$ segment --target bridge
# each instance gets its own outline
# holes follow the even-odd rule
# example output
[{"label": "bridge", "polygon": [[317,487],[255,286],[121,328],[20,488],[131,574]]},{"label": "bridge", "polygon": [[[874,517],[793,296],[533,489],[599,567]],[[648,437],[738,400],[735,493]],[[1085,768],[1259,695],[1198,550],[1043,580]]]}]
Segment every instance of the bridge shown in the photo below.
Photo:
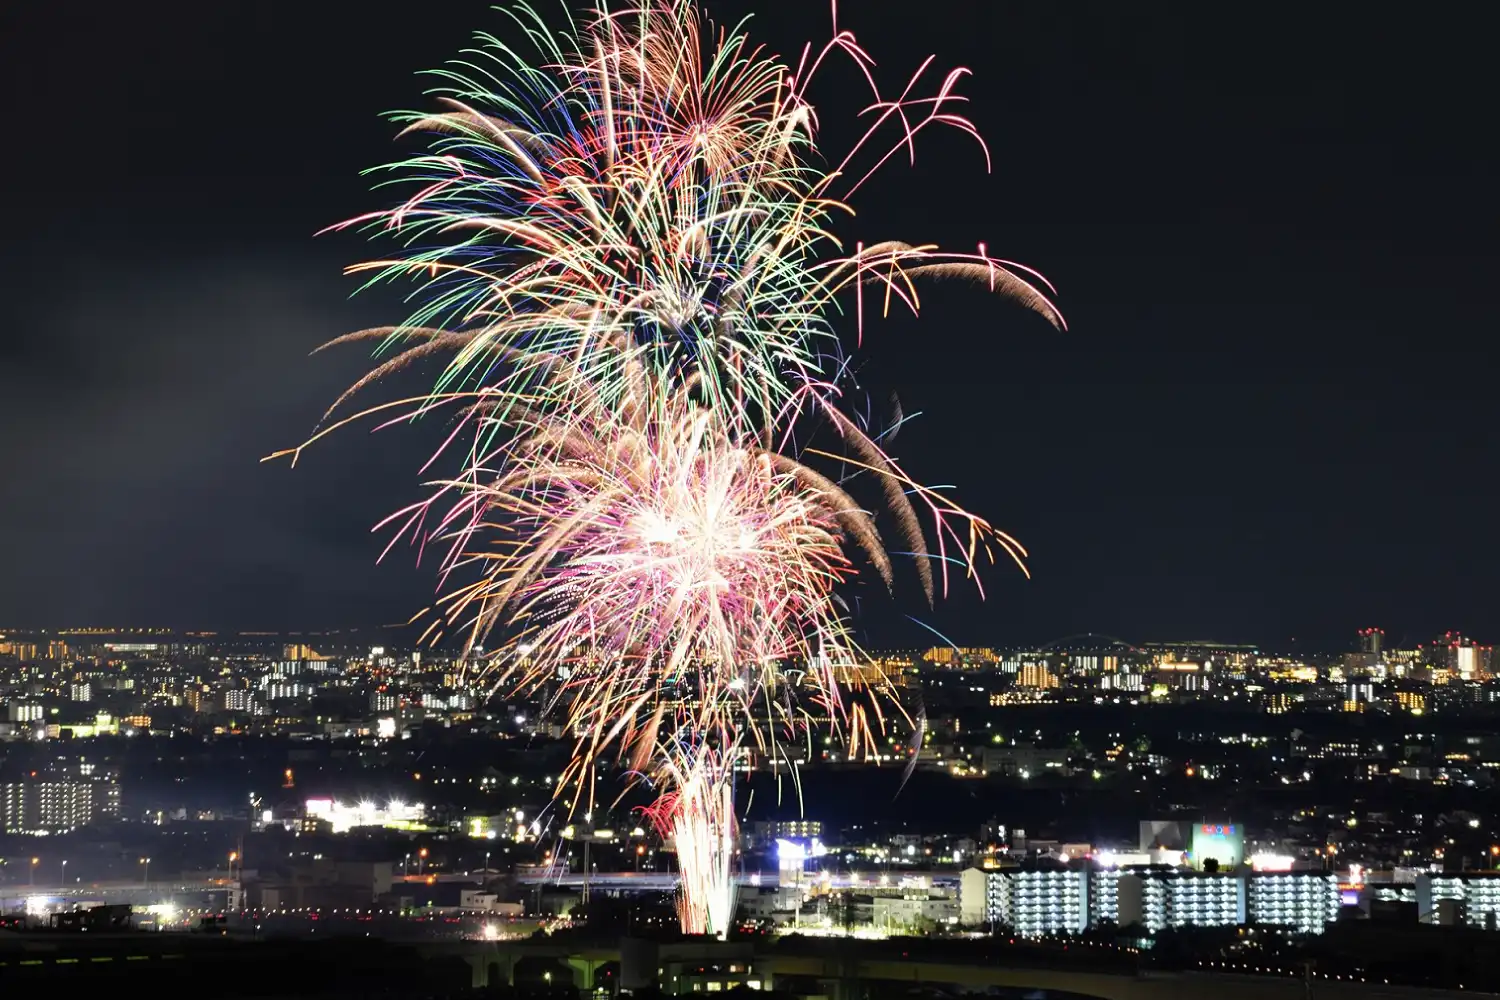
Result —
[{"label": "bridge", "polygon": [[37,897],[67,901],[166,902],[209,893],[229,893],[241,887],[236,881],[216,879],[200,881],[173,880],[145,882],[139,880],[78,883],[50,885],[36,884],[11,884],[0,886],[0,910],[11,908]]},{"label": "bridge", "polygon": [[[406,945],[372,939],[333,938],[325,941],[244,941],[191,933],[77,934],[0,934],[0,988],[31,996],[25,984],[82,996],[93,988],[201,989],[206,981],[224,987],[224,995],[269,995],[263,987],[354,976],[376,988],[489,987],[514,982],[524,961],[534,978],[539,963],[586,990],[623,974],[622,947],[552,940],[504,942],[461,941]],[[768,985],[813,984],[818,991],[837,1000],[858,996],[869,984],[919,984],[958,993],[982,991],[1068,995],[1096,1000],[1173,1000],[1193,996],[1235,1000],[1453,1000],[1477,994],[1318,977],[1309,983],[1295,977],[1207,972],[1154,972],[1128,968],[1130,958],[1082,952],[1072,958],[1033,949],[957,958],[930,957],[916,952],[922,942],[788,941],[775,944],[686,940],[653,945],[643,942],[624,943],[628,961],[687,972],[717,966]]]},{"label": "bridge", "polygon": [[[725,962],[740,954],[766,986],[779,987],[791,980],[816,981],[825,995],[840,1000],[861,995],[863,984],[882,983],[946,987],[952,994],[997,991],[1068,995],[1093,1000],[1175,1000],[1192,995],[1219,1000],[1457,1000],[1483,994],[1397,985],[1317,974],[1309,981],[1299,976],[1187,971],[1183,972],[1146,971],[1126,968],[1122,961],[1113,968],[1091,968],[1088,960],[1072,965],[1059,953],[1050,964],[1036,956],[1020,956],[1016,963],[932,959],[900,953],[901,941],[879,943],[836,941],[815,944],[802,955],[777,946],[758,950],[746,943],[718,945]],[[573,985],[583,991],[599,986],[601,973],[618,970],[622,949],[608,946],[584,947],[526,941],[522,942],[466,942],[457,946],[432,946],[423,950],[461,956],[471,969],[475,988],[514,984],[518,966],[525,961],[548,961],[571,972]],[[657,960],[665,965],[713,956],[715,943],[688,941],[660,946]]]},{"label": "bridge", "polygon": [[[586,882],[590,888],[646,892],[650,891],[671,892],[677,889],[678,877],[677,873],[645,872],[595,872],[588,874],[566,872],[555,874],[538,873],[518,876],[517,881],[523,884],[580,887]],[[884,878],[877,874],[831,874],[826,882],[820,872],[804,876],[804,884],[826,885],[835,888],[899,888],[902,879],[926,879],[929,885],[957,887],[960,881],[960,873],[955,871],[896,870]],[[735,883],[743,887],[774,887],[780,884],[781,873],[773,871],[744,873],[735,876]],[[452,876],[453,881],[469,881],[466,876]]]},{"label": "bridge", "polygon": [[[68,900],[115,900],[124,898],[137,902],[163,902],[204,893],[225,893],[241,887],[235,880],[215,879],[196,881],[166,880],[147,882],[129,880],[60,884],[11,884],[0,886],[0,911],[34,897]],[[521,884],[580,888],[585,884],[594,889],[630,892],[674,892],[678,885],[678,874],[671,872],[618,872],[583,872],[530,873],[514,877]],[[809,874],[805,881],[840,888],[899,887],[902,879],[925,879],[931,886],[956,888],[960,879],[957,871],[897,870],[884,877],[878,874],[834,874],[825,882],[821,874]],[[480,884],[484,873],[443,873],[395,877],[395,883],[436,881],[442,883]],[[780,885],[780,872],[744,872],[734,877],[737,884],[748,887]]]}]

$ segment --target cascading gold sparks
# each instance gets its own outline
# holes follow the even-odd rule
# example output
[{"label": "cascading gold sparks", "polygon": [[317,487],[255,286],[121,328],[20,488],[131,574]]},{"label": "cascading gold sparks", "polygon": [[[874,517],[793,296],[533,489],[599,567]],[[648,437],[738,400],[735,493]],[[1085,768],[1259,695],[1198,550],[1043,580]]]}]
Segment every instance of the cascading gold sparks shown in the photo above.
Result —
[{"label": "cascading gold sparks", "polygon": [[[890,586],[895,574],[876,520],[829,470],[874,480],[929,601],[957,565],[966,576],[1000,554],[1025,569],[1019,543],[911,478],[842,403],[847,361],[833,321],[852,305],[860,341],[867,308],[919,307],[918,281],[950,278],[975,282],[1064,327],[1042,276],[1008,260],[891,240],[848,248],[834,234],[852,193],[933,125],[982,139],[960,112],[962,69],[931,79],[931,58],[892,100],[876,89],[871,56],[836,22],[829,42],[788,63],[753,45],[744,27],[716,28],[691,0],[595,1],[585,19],[560,6],[553,22],[527,3],[500,9],[502,28],[436,74],[432,109],[395,115],[404,141],[423,140],[427,149],[379,171],[407,193],[392,207],[341,223],[389,240],[397,252],[350,269],[372,283],[411,282],[418,307],[401,325],[357,331],[331,343],[375,343],[379,360],[324,415],[393,374],[431,358],[447,359],[431,392],[337,419],[312,439],[371,414],[393,423],[447,411],[455,427],[426,467],[449,463],[424,500],[387,519],[393,538],[440,549],[444,596],[423,614],[426,642],[458,639],[490,692],[546,696],[578,741],[557,792],[570,809],[595,802],[600,760],[612,754],[661,793],[651,818],[679,850],[683,929],[723,935],[732,916],[733,766],[746,754],[781,755],[824,719],[860,754],[878,752],[880,729],[903,715],[884,684],[864,684],[838,591],[865,566]],[[869,130],[837,161],[820,151],[809,84],[838,55],[870,86]],[[835,444],[794,447],[814,427]]]}]

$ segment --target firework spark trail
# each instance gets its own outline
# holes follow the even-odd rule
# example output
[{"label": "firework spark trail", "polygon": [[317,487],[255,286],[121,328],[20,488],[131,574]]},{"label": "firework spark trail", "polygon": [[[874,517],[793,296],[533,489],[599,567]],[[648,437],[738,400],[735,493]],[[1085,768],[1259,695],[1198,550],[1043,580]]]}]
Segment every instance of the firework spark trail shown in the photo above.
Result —
[{"label": "firework spark trail", "polygon": [[726,745],[741,741],[765,752],[801,723],[781,672],[785,663],[828,662],[809,681],[816,703],[836,715],[842,703],[833,670],[857,655],[831,594],[855,572],[844,546],[853,543],[886,576],[891,569],[871,515],[832,482],[785,456],[735,442],[717,424],[716,412],[678,392],[618,414],[604,407],[581,409],[567,422],[539,417],[479,461],[463,479],[438,484],[429,500],[392,516],[410,526],[430,519],[450,541],[444,569],[482,563],[479,579],[442,600],[431,630],[464,631],[471,647],[499,628],[532,651],[524,660],[497,659],[485,678],[492,689],[528,694],[555,680],[571,730],[584,734],[571,776],[587,776],[598,756],[613,748],[632,761],[651,752],[663,716]]},{"label": "firework spark trail", "polygon": [[[908,476],[881,447],[882,436],[839,408],[848,367],[832,322],[851,296],[861,345],[866,307],[920,309],[920,279],[976,282],[1064,327],[1047,281],[1029,268],[992,256],[884,240],[846,252],[832,231],[849,197],[895,156],[916,157],[916,136],[936,125],[980,136],[956,110],[964,69],[948,72],[925,97],[930,57],[894,99],[880,94],[870,57],[834,14],[833,38],[790,66],[752,44],[742,26],[715,30],[691,0],[657,0],[618,8],[596,0],[590,16],[555,31],[534,7],[518,2],[501,14],[539,58],[531,61],[492,34],[436,76],[438,110],[394,115],[404,135],[426,138],[428,151],[381,169],[409,192],[397,206],[341,223],[394,239],[396,254],[350,268],[371,284],[410,280],[420,305],[403,325],[354,332],[332,343],[374,342],[383,359],[333,403],[326,422],[354,395],[429,357],[448,358],[431,393],[365,410],[388,425],[446,409],[458,415],[450,434],[424,468],[459,457],[457,473],[381,524],[422,551],[437,544],[446,593],[430,611],[424,642],[456,637],[472,652],[498,630],[510,644],[482,661],[483,683],[513,695],[547,690],[578,742],[557,790],[574,807],[595,801],[597,764],[610,753],[663,790],[652,819],[681,853],[683,927],[723,934],[733,907],[726,868],[734,837],[732,760],[748,751],[791,760],[787,747],[826,721],[854,755],[879,753],[878,735],[901,706],[864,672],[835,594],[864,561],[890,587],[894,570],[874,518],[843,487],[850,477],[875,480],[930,602],[937,561],[946,595],[951,565],[968,575],[1000,550],[1022,565],[1020,544]],[[821,159],[808,87],[834,54],[846,56],[871,89],[867,129],[832,170]],[[831,430],[839,451],[793,446],[805,426]],[[848,474],[828,475],[806,463],[822,457]],[[929,519],[938,550],[930,553],[918,511]],[[313,441],[364,413],[320,429]]]},{"label": "firework spark trail", "polygon": [[716,751],[679,745],[671,747],[661,770],[672,786],[646,811],[659,835],[674,842],[683,889],[679,894],[678,911],[683,932],[724,936],[730,927],[734,911],[735,891],[732,870],[738,827],[735,819],[733,774],[724,756]]},{"label": "firework spark trail", "polygon": [[[895,100],[882,98],[871,73],[873,61],[846,29],[815,53],[806,50],[796,70],[751,44],[741,25],[715,33],[690,0],[664,0],[615,10],[599,1],[589,21],[555,32],[533,7],[518,4],[503,13],[536,43],[538,66],[490,34],[464,60],[436,73],[441,111],[395,114],[405,133],[427,137],[431,151],[382,168],[390,183],[416,189],[397,207],[356,217],[337,228],[361,226],[395,239],[403,253],[352,267],[372,283],[413,279],[422,305],[402,327],[386,332],[380,348],[394,354],[355,389],[424,356],[453,351],[437,390],[480,386],[535,390],[535,369],[513,363],[516,352],[578,358],[580,375],[595,381],[607,400],[622,400],[629,388],[609,360],[585,356],[587,347],[611,339],[642,346],[651,365],[671,382],[697,376],[706,398],[748,426],[780,406],[798,379],[817,378],[836,367],[840,349],[831,323],[841,291],[871,282],[882,286],[883,313],[895,298],[916,310],[915,279],[950,277],[977,281],[1062,325],[1039,274],[986,253],[946,254],[933,247],[884,242],[843,255],[830,226],[849,210],[831,193],[858,158],[876,159],[851,190],[902,149],[914,158],[917,134],[936,124],[978,136],[969,120],[952,112],[961,69],[944,78],[933,97],[914,96],[933,60],[928,59]],[[834,52],[847,54],[870,84],[872,123],[835,169],[814,167],[816,118],[807,89]],[[568,406],[570,387],[550,382],[543,405]],[[893,128],[893,140],[882,153],[880,137]]]}]

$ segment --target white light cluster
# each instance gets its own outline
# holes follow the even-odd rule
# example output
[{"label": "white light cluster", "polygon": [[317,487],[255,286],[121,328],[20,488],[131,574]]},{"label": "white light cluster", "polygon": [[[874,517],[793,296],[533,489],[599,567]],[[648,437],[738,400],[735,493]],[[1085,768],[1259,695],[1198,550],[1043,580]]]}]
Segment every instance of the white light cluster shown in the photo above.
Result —
[{"label": "white light cluster", "polygon": [[421,822],[425,816],[425,804],[409,804],[394,800],[382,807],[371,801],[364,801],[352,806],[340,803],[332,799],[308,799],[305,806],[307,817],[328,821],[331,825],[334,833],[341,833],[357,827],[383,827],[409,823]]}]

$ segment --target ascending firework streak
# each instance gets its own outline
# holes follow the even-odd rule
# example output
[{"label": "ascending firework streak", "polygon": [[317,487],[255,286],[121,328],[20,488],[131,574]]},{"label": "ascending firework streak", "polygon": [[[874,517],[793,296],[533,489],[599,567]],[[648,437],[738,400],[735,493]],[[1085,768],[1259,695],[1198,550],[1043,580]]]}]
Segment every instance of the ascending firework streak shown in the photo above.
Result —
[{"label": "ascending firework streak", "polygon": [[733,773],[723,758],[712,751],[684,752],[680,750],[669,757],[665,769],[676,790],[664,792],[649,812],[658,833],[674,842],[683,891],[679,893],[678,910],[683,931],[692,934],[722,934],[731,926],[735,897],[732,865],[737,828],[734,812]]},{"label": "ascending firework streak", "polygon": [[[918,309],[917,278],[976,280],[1063,325],[1032,271],[999,259],[889,241],[845,252],[829,230],[847,195],[931,124],[977,133],[953,111],[963,70],[945,76],[931,97],[914,97],[931,60],[893,101],[874,96],[871,128],[838,165],[813,167],[816,118],[806,88],[832,53],[846,54],[874,89],[870,59],[846,30],[790,67],[752,46],[741,29],[714,32],[690,0],[658,0],[617,10],[597,0],[591,17],[554,32],[529,5],[504,10],[515,37],[541,54],[535,66],[494,35],[440,76],[442,112],[397,115],[406,132],[430,136],[429,151],[388,168],[416,188],[398,207],[346,222],[397,237],[400,253],[353,268],[373,282],[415,279],[421,305],[403,326],[357,332],[334,342],[376,340],[387,357],[336,402],[429,355],[450,358],[430,395],[374,409],[408,418],[446,408],[460,417],[441,454],[463,450],[462,468],[421,503],[392,517],[396,538],[444,546],[442,577],[456,584],[431,611],[428,639],[458,634],[475,651],[497,630],[513,643],[484,662],[493,689],[525,693],[548,687],[579,743],[558,789],[571,808],[594,799],[599,762],[612,753],[661,792],[652,819],[680,852],[683,928],[723,934],[732,909],[733,761],[747,750],[771,755],[809,733],[815,713],[848,739],[850,755],[873,751],[885,717],[877,691],[863,690],[835,589],[854,574],[853,549],[890,585],[893,571],[872,517],[836,482],[803,462],[818,456],[879,484],[931,600],[935,561],[946,587],[950,563],[968,570],[998,549],[1020,562],[1020,545],[907,477],[862,426],[842,412],[837,381],[845,369],[830,317],[851,297],[861,328],[867,299]],[[833,431],[839,444],[832,452],[791,446],[810,421]],[[917,513],[929,515],[938,550],[930,555]],[[896,141],[882,154],[876,137],[891,128]]]}]

